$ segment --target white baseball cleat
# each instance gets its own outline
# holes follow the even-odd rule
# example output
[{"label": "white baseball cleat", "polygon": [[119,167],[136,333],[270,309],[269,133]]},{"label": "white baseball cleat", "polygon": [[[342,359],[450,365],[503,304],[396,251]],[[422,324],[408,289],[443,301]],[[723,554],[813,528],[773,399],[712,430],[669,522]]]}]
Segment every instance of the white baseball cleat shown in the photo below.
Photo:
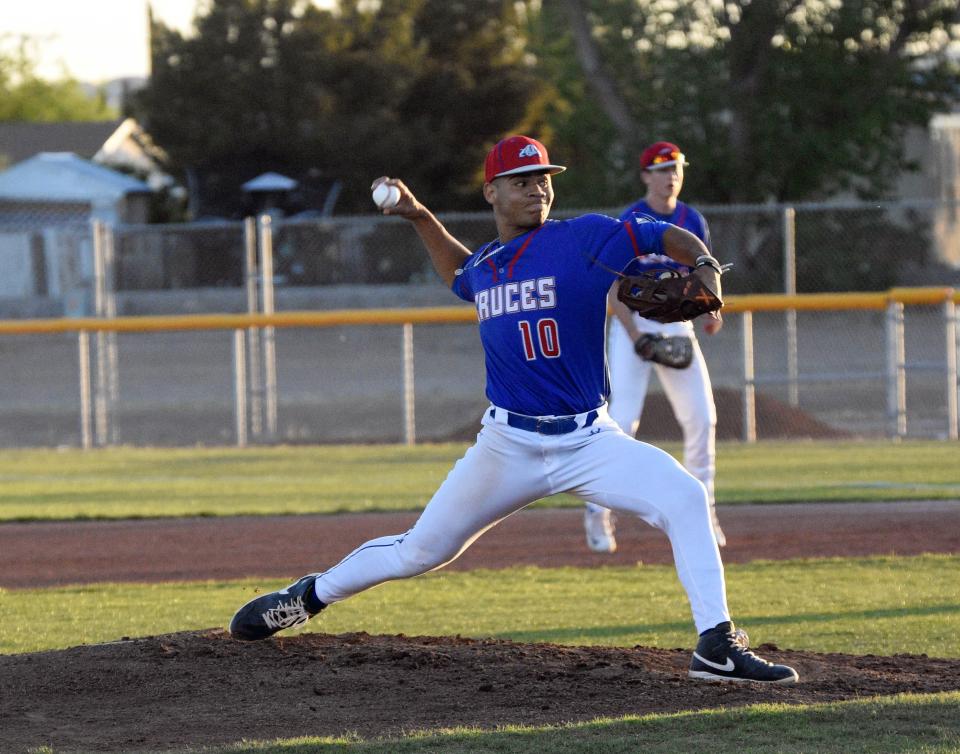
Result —
[{"label": "white baseball cleat", "polygon": [[587,545],[592,551],[600,553],[612,553],[616,551],[617,547],[612,519],[611,510],[604,508],[588,509],[584,513],[584,522]]}]

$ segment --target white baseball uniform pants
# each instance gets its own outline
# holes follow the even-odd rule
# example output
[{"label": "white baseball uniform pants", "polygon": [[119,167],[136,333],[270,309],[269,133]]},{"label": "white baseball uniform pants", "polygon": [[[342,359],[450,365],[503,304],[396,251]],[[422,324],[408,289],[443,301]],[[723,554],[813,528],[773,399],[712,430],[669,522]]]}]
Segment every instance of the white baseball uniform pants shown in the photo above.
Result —
[{"label": "white baseball uniform pants", "polygon": [[698,633],[729,619],[723,567],[711,526],[707,494],[703,485],[666,452],[627,436],[602,408],[594,424],[563,435],[544,435],[508,426],[504,410],[495,408],[495,419],[487,410],[476,444],[456,463],[411,530],[406,533],[377,538],[360,546],[335,566],[319,576],[315,584],[318,598],[329,605],[387,581],[416,576],[450,563],[490,527],[540,498],[567,491],[625,514],[633,514],[666,533],[671,542],[677,573],[688,597]]},{"label": "white baseball uniform pants", "polygon": [[671,368],[642,359],[634,352],[634,344],[623,325],[615,318],[611,318],[607,349],[611,384],[610,415],[628,435],[634,436],[639,425],[652,371],[655,370],[683,434],[683,464],[707,489],[710,501],[714,502],[715,472],[715,435],[717,416],[709,373],[692,324],[688,322],[662,324],[633,315],[641,332],[659,333],[665,336],[686,336],[693,340],[693,362],[684,370]]}]

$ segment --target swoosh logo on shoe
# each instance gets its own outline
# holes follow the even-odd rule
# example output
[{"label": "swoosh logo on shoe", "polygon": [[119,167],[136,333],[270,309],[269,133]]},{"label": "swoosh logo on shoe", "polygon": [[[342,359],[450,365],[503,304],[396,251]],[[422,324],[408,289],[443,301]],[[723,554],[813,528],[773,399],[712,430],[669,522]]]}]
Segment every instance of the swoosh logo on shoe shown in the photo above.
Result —
[{"label": "swoosh logo on shoe", "polygon": [[720,671],[731,672],[735,667],[734,662],[727,656],[725,664],[721,664],[710,661],[701,656],[694,650],[693,656],[698,660],[708,666]]}]

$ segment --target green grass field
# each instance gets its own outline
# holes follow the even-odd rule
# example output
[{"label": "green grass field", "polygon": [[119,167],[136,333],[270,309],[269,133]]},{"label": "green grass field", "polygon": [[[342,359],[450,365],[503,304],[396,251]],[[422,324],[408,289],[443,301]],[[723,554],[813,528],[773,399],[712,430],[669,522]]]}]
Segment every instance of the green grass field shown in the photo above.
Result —
[{"label": "green grass field", "polygon": [[[416,509],[423,505],[465,446],[453,445],[198,449],[20,450],[0,452],[0,521],[250,514],[254,515]],[[682,714],[600,720],[578,725],[494,730],[412,731],[400,738],[372,741],[353,738],[241,743],[201,751],[300,754],[416,752],[664,752],[960,752],[960,693],[911,695],[816,706],[760,706]],[[672,567],[645,566],[590,569],[515,568],[495,571],[439,572],[373,589],[328,611],[310,630],[501,637],[520,641],[629,646],[687,647],[694,641],[688,609]],[[934,656],[960,658],[960,554],[956,555],[754,562],[727,566],[729,599],[735,617],[750,633],[754,644],[771,641],[788,648],[860,654],[924,653]],[[722,503],[960,498],[960,455],[954,442],[804,443],[722,444],[719,449],[718,499]],[[6,619],[0,638],[0,654],[40,651],[137,636],[221,626],[255,588],[274,588],[285,581],[243,581],[151,584],[102,584],[34,590],[0,590],[0,607]],[[542,504],[580,504],[562,496]]]},{"label": "green grass field", "polygon": [[[492,636],[520,641],[579,645],[689,647],[696,641],[687,604],[672,566],[644,566],[589,569],[518,567],[501,570],[439,571],[412,580],[388,583],[359,595],[326,612],[309,629],[331,633],[362,631],[379,634]],[[766,561],[727,566],[728,598],[734,617],[750,632],[754,645],[769,640],[792,649],[860,654],[926,653],[935,656],[960,658],[960,556],[928,555],[919,557]],[[271,590],[287,584],[286,580],[144,584],[97,584],[36,590],[0,590],[0,611],[7,619],[0,640],[0,654],[36,651],[170,632],[224,626],[240,604],[253,597],[255,588]]]},{"label": "green grass field", "polygon": [[[235,449],[223,448],[156,449],[146,448],[115,448],[91,451],[69,450],[0,450],[0,521],[99,518],[292,514],[361,511],[415,510],[421,508],[465,449],[463,443],[410,446],[395,445],[321,446]],[[719,503],[931,499],[960,499],[960,452],[955,443],[931,441],[877,442],[721,443],[718,448],[717,499]],[[580,505],[573,497],[557,496],[544,502],[549,505]],[[678,456],[679,448],[673,444],[666,448]]]},{"label": "green grass field", "polygon": [[[338,605],[309,626],[309,630],[337,633],[362,630],[379,634],[492,636],[520,641],[629,646],[687,647],[694,639],[686,606],[672,567],[638,566],[633,568],[611,567],[591,570],[515,568],[500,571],[438,572],[409,581],[386,584]],[[960,752],[960,693],[956,694],[906,696],[813,706],[772,706],[603,720],[569,726],[494,730],[421,731],[389,740],[327,739],[248,743],[202,751],[300,754],[356,751],[374,754],[393,752],[632,752],[641,750],[674,754],[705,749],[723,752]],[[773,641],[785,648],[861,654],[926,653],[934,656],[960,657],[960,556],[930,555],[907,558],[828,559],[763,562],[728,566],[729,598],[735,615],[750,632],[754,643]],[[102,584],[41,590],[0,591],[0,608],[14,632],[4,632],[0,653],[32,651],[224,625],[235,608],[257,589],[275,588],[285,581],[248,580],[224,583]]]}]

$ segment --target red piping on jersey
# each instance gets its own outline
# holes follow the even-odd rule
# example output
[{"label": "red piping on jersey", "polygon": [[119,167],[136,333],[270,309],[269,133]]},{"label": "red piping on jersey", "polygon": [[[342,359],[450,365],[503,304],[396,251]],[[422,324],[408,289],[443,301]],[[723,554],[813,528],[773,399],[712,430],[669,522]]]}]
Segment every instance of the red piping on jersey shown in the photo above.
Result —
[{"label": "red piping on jersey", "polygon": [[491,268],[493,277],[492,282],[496,283],[498,279],[498,272],[497,268],[492,259],[488,258],[486,261]]},{"label": "red piping on jersey", "polygon": [[688,209],[687,205],[681,205],[681,211],[679,216],[674,224],[680,227],[684,227],[684,223],[686,218]]},{"label": "red piping on jersey", "polygon": [[641,256],[641,255],[632,225],[632,221],[625,222],[625,227],[631,240],[633,247],[635,256],[637,257]]},{"label": "red piping on jersey", "polygon": [[515,265],[530,243],[535,235],[545,226],[541,225],[531,233],[511,260],[508,265],[507,270],[507,278],[512,280],[512,273]]}]

